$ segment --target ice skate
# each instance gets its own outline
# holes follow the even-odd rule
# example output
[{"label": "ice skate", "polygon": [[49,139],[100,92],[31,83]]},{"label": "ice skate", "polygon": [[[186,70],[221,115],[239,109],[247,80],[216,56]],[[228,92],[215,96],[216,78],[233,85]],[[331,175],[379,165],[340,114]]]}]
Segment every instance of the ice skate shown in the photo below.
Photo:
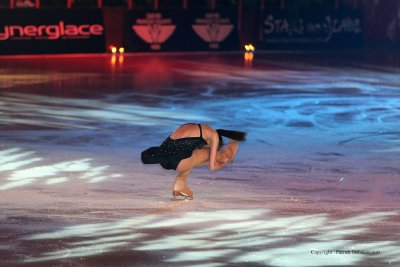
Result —
[{"label": "ice skate", "polygon": [[193,191],[192,193],[189,189],[188,192],[183,192],[183,190],[173,190],[172,194],[173,196],[173,200],[193,200]]}]

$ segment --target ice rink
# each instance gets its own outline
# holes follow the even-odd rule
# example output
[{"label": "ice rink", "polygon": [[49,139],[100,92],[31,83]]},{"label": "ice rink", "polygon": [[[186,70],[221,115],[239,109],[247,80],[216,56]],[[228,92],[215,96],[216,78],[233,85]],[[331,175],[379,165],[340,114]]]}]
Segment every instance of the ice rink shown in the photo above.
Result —
[{"label": "ice rink", "polygon": [[[236,53],[159,54],[23,56],[0,57],[0,266],[269,266],[286,267],[309,266],[400,266],[400,55],[390,52],[359,51],[342,53],[257,53],[253,56]],[[215,128],[248,131],[248,140],[242,144],[234,162],[221,171],[211,172],[205,167],[194,170],[190,175],[189,186],[194,192],[194,201],[171,201],[175,171],[167,171],[156,165],[142,165],[139,152],[149,147],[158,145],[179,125],[186,122],[208,123]]]}]

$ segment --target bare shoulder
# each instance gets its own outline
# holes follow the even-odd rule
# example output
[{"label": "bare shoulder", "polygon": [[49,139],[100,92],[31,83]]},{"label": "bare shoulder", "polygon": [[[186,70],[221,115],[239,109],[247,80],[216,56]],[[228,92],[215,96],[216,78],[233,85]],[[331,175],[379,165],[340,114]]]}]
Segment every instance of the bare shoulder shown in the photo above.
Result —
[{"label": "bare shoulder", "polygon": [[209,140],[210,140],[214,137],[213,136],[217,134],[215,129],[213,127],[208,124],[201,124],[203,132],[203,137]]},{"label": "bare shoulder", "polygon": [[208,124],[201,124],[202,129],[207,132],[212,133],[212,132],[216,132],[214,128],[213,128]]}]

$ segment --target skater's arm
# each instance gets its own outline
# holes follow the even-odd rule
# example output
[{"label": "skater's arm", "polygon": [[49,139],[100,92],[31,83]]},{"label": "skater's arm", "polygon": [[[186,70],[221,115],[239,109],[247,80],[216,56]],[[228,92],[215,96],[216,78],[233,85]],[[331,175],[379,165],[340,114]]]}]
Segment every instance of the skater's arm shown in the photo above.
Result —
[{"label": "skater's arm", "polygon": [[222,162],[218,162],[216,159],[218,147],[219,139],[218,134],[215,132],[214,132],[211,137],[210,150],[209,165],[209,169],[212,171],[218,170],[224,167],[225,165],[226,164]]}]

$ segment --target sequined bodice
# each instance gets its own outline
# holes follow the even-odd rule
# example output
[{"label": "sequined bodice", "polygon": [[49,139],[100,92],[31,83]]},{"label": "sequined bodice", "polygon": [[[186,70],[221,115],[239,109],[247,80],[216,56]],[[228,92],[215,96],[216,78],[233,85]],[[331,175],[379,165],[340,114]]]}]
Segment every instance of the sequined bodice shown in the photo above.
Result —
[{"label": "sequined bodice", "polygon": [[160,146],[160,154],[163,154],[164,151],[167,154],[176,154],[188,152],[193,153],[191,152],[195,149],[200,149],[208,145],[206,141],[201,137],[191,137],[185,138],[173,139],[169,136]]},{"label": "sequined bodice", "polygon": [[200,124],[198,124],[200,131],[200,137],[188,137],[176,139],[172,139],[170,136],[166,139],[163,142],[160,146],[156,147],[151,147],[142,152],[141,157],[143,163],[148,164],[160,163],[165,169],[176,169],[180,161],[190,157],[195,149],[200,149],[208,145],[208,144],[203,137],[202,129]]}]

